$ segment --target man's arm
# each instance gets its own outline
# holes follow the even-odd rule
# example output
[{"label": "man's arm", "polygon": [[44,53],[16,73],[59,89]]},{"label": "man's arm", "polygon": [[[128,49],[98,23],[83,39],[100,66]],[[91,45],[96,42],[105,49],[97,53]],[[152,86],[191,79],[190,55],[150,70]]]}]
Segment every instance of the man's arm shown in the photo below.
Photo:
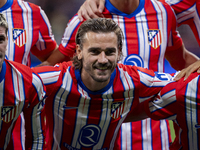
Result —
[{"label": "man's arm", "polygon": [[78,16],[81,22],[82,21],[85,19],[87,20],[93,18],[103,17],[102,13],[105,5],[105,0],[86,0],[83,4],[78,11]]},{"label": "man's arm", "polygon": [[167,51],[166,50],[165,57],[169,62],[172,67],[176,70],[178,71],[183,69],[187,67],[192,64],[198,60],[200,59],[196,56],[196,55],[192,53],[187,50],[186,49],[183,44],[181,47],[175,50],[171,50]]},{"label": "man's arm", "polygon": [[45,87],[42,82],[38,75],[37,75],[34,73],[32,73],[32,84],[31,84],[27,98],[27,101],[29,101],[29,105],[25,108],[24,109],[25,126],[26,134],[25,145],[26,149],[43,149],[45,138],[45,127],[44,118],[45,114],[44,107],[46,91]]},{"label": "man's arm", "polygon": [[54,51],[48,58],[48,59],[44,61],[40,64],[37,66],[52,66],[56,64],[56,63],[60,63],[64,61],[70,61],[71,59],[71,58],[63,54],[59,51],[58,46],[56,50],[54,50]]}]

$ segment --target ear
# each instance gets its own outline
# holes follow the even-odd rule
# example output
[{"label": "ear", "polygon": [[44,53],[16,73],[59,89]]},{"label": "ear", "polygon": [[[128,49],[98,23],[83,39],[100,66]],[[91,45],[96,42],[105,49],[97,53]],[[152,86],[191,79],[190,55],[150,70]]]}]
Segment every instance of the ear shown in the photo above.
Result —
[{"label": "ear", "polygon": [[79,60],[82,59],[82,51],[79,44],[77,44],[76,47],[76,52]]},{"label": "ear", "polygon": [[117,62],[119,62],[121,58],[121,50],[119,48],[117,58]]}]

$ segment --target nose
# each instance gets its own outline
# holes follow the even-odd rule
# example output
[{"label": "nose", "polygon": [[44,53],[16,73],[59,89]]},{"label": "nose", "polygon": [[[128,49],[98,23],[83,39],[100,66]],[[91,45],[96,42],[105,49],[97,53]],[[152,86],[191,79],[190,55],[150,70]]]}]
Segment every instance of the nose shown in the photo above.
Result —
[{"label": "nose", "polygon": [[108,62],[108,60],[104,51],[103,51],[99,54],[98,61],[98,62],[103,64]]}]

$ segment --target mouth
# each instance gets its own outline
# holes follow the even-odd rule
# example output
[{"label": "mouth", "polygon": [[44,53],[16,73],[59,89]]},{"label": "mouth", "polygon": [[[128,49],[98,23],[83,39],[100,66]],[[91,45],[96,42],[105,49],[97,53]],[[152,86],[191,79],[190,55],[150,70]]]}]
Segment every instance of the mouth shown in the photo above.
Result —
[{"label": "mouth", "polygon": [[108,67],[96,67],[96,69],[102,70],[106,70],[110,68]]}]

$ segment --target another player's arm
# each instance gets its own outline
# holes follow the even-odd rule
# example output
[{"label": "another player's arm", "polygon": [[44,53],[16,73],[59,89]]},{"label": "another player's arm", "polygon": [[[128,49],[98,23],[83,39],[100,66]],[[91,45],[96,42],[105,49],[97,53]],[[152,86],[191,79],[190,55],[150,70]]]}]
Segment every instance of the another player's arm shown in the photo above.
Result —
[{"label": "another player's arm", "polygon": [[67,56],[60,52],[58,48],[57,49],[53,51],[53,53],[49,56],[47,60],[43,61],[40,65],[37,66],[49,66],[47,65],[52,66],[56,64],[56,63],[60,63],[64,61],[69,61],[72,59],[68,56]]},{"label": "another player's arm", "polygon": [[39,31],[38,35],[38,39],[36,43],[31,47],[31,51],[33,55],[34,55],[42,62],[48,59],[48,58],[58,47],[57,43],[52,32],[51,25],[47,16],[44,11],[40,8],[39,9],[39,10],[34,13],[37,13],[38,18],[37,16],[38,21],[37,22],[39,27],[38,28]]},{"label": "another player's arm", "polygon": [[44,118],[43,118],[45,114],[44,113],[44,107],[46,91],[45,87],[42,82],[38,75],[37,76],[34,72],[33,74],[32,80],[32,84],[30,87],[28,95],[27,100],[29,103],[30,104],[26,107],[28,108],[24,108],[25,126],[26,134],[25,145],[26,149],[42,149],[44,145],[45,137],[45,127]]},{"label": "another player's arm", "polygon": [[200,59],[196,56],[196,55],[192,53],[187,50],[186,49],[184,45],[184,43],[182,46],[177,49],[169,51],[166,51],[165,56],[165,57],[169,62],[172,67],[176,70],[181,70],[187,67],[192,64],[198,60]]}]

